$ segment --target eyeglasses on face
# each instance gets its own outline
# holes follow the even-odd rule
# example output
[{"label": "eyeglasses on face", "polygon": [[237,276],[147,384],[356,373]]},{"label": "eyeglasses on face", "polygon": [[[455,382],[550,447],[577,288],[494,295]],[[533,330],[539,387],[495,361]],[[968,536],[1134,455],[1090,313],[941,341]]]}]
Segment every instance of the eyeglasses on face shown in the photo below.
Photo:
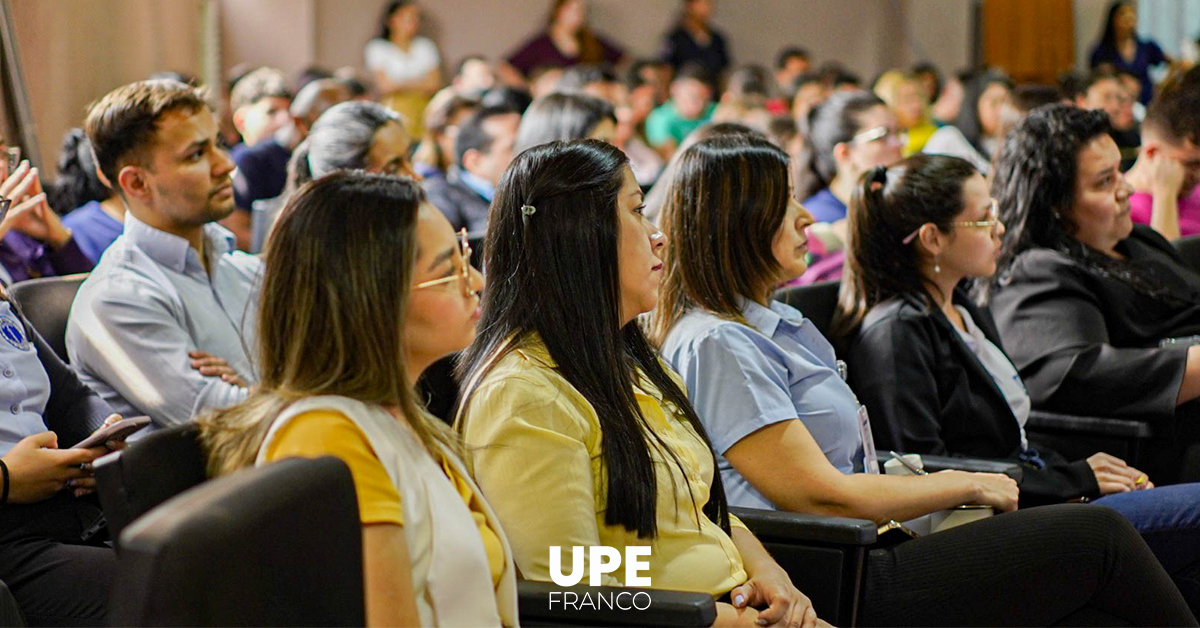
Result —
[{"label": "eyeglasses on face", "polygon": [[423,289],[458,281],[463,292],[469,296],[474,295],[475,291],[470,287],[471,279],[471,264],[470,260],[472,252],[468,237],[467,231],[464,227],[457,233],[461,254],[461,266],[458,271],[446,277],[420,282],[414,286],[414,290]]},{"label": "eyeglasses on face", "polygon": [[859,132],[851,138],[850,143],[857,145],[869,143],[882,140],[889,140],[902,145],[907,143],[907,135],[903,132],[897,130],[886,126],[878,126]]},{"label": "eyeglasses on face", "polygon": [[[1000,223],[998,216],[998,202],[995,198],[991,198],[988,211],[987,218],[981,221],[965,221],[951,222],[948,226],[953,227],[986,228],[993,232]],[[924,223],[905,237],[901,242],[906,245],[912,242],[918,235],[923,225],[931,223]]]}]

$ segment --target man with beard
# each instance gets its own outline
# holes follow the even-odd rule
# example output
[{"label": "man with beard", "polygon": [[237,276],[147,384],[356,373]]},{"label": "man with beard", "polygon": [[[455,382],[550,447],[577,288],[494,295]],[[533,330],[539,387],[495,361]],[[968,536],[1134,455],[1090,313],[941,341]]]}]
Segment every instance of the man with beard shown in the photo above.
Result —
[{"label": "man with beard", "polygon": [[152,80],[121,86],[90,107],[85,126],[101,175],[128,207],[124,230],[79,290],[67,325],[66,340],[70,361],[82,379],[124,416],[149,415],[158,427],[186,421],[205,409],[229,406],[245,398],[254,376],[247,348],[254,346],[253,311],[260,260],[235,250],[232,233],[214,223],[234,211],[231,157],[217,145],[218,124],[210,107],[194,89],[174,81]]}]

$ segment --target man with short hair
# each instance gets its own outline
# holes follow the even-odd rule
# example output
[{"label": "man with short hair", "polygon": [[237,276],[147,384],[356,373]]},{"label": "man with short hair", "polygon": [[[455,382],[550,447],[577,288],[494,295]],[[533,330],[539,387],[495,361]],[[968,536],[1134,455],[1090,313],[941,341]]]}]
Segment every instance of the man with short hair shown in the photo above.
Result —
[{"label": "man with short hair", "polygon": [[471,54],[460,60],[456,67],[450,86],[457,95],[478,99],[495,85],[495,74],[489,61],[481,55]]},{"label": "man with short hair", "polygon": [[790,99],[794,97],[797,79],[810,71],[811,62],[808,51],[798,47],[790,46],[784,48],[777,54],[774,73],[778,88],[781,94]]},{"label": "man with short hair", "polygon": [[1141,152],[1136,162],[1126,175],[1126,179],[1135,189],[1130,199],[1133,221],[1150,225],[1168,239],[1200,233],[1200,65],[1171,80],[1163,83],[1148,108],[1141,130]]},{"label": "man with short hair", "polygon": [[430,201],[444,213],[455,230],[466,228],[471,236],[481,236],[486,231],[488,210],[501,176],[513,158],[513,149],[521,116],[510,108],[501,106],[483,107],[459,126],[455,144],[456,164],[445,178],[426,179],[422,184]]},{"label": "man with short hair", "polygon": [[1073,99],[1077,107],[1103,110],[1108,114],[1111,126],[1110,134],[1116,142],[1121,152],[1121,171],[1128,171],[1137,159],[1141,142],[1139,129],[1133,114],[1132,104],[1136,101],[1127,91],[1117,74],[1103,70],[1097,70],[1088,76]]},{"label": "man with short hair", "polygon": [[662,105],[654,109],[648,117],[645,126],[645,132],[649,144],[661,153],[664,159],[669,159],[675,149],[687,135],[710,119],[715,108],[708,76],[701,67],[694,65],[683,66],[670,85],[670,99]]},{"label": "man with short hair", "polygon": [[243,139],[242,144],[233,148],[231,152],[235,157],[240,151],[255,145],[269,137],[288,122],[288,113],[291,97],[284,74],[277,69],[262,67],[248,73],[235,83],[230,93],[230,105],[234,124]]},{"label": "man with short hair", "polygon": [[233,212],[232,160],[217,144],[217,122],[208,104],[196,90],[175,81],[144,81],[119,87],[91,106],[85,124],[100,174],[127,206],[124,231],[80,288],[68,319],[66,342],[72,367],[111,407],[126,416],[148,414],[158,427],[187,421],[205,409],[226,407],[244,399],[255,377],[247,351],[255,345],[254,306],[261,266],[259,259],[234,250],[232,233],[213,223]]}]

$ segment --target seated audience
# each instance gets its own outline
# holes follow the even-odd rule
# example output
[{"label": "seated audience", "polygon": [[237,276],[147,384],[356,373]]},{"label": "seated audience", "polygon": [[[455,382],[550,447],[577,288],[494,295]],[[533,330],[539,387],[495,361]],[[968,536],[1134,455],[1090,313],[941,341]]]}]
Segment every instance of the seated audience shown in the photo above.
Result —
[{"label": "seated audience", "polygon": [[1132,100],[1116,73],[1099,70],[1091,73],[1074,98],[1074,104],[1082,108],[1103,110],[1108,114],[1112,128],[1110,132],[1122,154],[1122,172],[1127,171],[1134,163],[1139,153],[1140,143],[1140,134],[1132,110]]},{"label": "seated audience", "polygon": [[1014,116],[1012,102],[1012,83],[1006,76],[992,72],[984,72],[972,78],[966,85],[958,115],[951,124],[939,128],[928,140],[922,150],[926,153],[956,156],[968,160],[986,176],[991,170],[991,161],[1000,144],[1005,118]]},{"label": "seated audience", "polygon": [[766,134],[773,144],[782,149],[789,155],[789,163],[794,164],[798,163],[805,147],[804,137],[801,133],[795,119],[787,115],[776,115],[771,118],[767,128]]},{"label": "seated audience", "polygon": [[628,71],[628,82],[632,91],[634,83],[639,84],[643,83],[653,86],[654,106],[658,106],[665,102],[669,97],[670,80],[674,73],[674,69],[667,63],[658,59],[644,58],[634,61]]},{"label": "seated audience", "polygon": [[359,169],[382,174],[416,177],[409,159],[410,138],[401,117],[392,110],[376,103],[353,101],[334,105],[318,118],[305,140],[294,151],[288,167],[288,181],[285,194],[298,189],[301,185],[335,171]]},{"label": "seated audience", "polygon": [[521,84],[528,80],[531,84],[536,70],[565,68],[577,64],[601,64],[616,65],[624,56],[622,49],[589,27],[587,0],[552,0],[546,27],[543,31],[526,42],[506,59],[499,69],[502,77],[510,84]]},{"label": "seated audience", "polygon": [[831,95],[832,91],[819,74],[813,73],[806,73],[797,78],[792,89],[794,93],[791,102],[791,113],[793,118],[799,122],[807,120],[809,112],[815,107],[827,99]]},{"label": "seated audience", "polygon": [[591,138],[612,143],[616,129],[616,120],[614,108],[605,101],[585,94],[569,93],[552,93],[535,101],[523,115],[518,129],[514,154],[522,152],[530,147],[552,141]]},{"label": "seated audience", "polygon": [[712,90],[707,76],[699,66],[691,65],[680,69],[670,84],[670,99],[652,111],[646,120],[646,136],[651,145],[667,159],[687,135],[710,119],[716,105],[712,101]]},{"label": "seated audience", "polygon": [[122,415],[149,415],[158,427],[187,421],[203,409],[229,406],[244,399],[256,376],[246,349],[255,339],[251,310],[260,268],[259,259],[234,250],[232,234],[214,223],[233,212],[232,160],[217,144],[217,119],[199,92],[174,81],[145,81],[121,86],[100,99],[89,110],[85,126],[101,172],[127,206],[124,231],[79,289],[67,324],[66,343],[70,361],[80,378]]},{"label": "seated audience", "polygon": [[428,38],[418,35],[421,23],[421,8],[414,0],[389,0],[380,19],[379,35],[367,43],[364,49],[365,67],[381,96],[380,102],[402,115],[409,136],[418,136],[423,129],[422,116],[427,104],[441,86],[441,59],[435,43]]},{"label": "seated audience", "polygon": [[[761,138],[743,136],[703,140],[685,152],[663,217],[670,245],[650,330],[667,363],[682,376],[697,416],[717,452],[717,465],[731,505],[872,519],[878,522],[908,518],[962,503],[983,503],[1005,512],[1017,506],[1017,484],[1005,475],[946,472],[923,476],[896,476],[861,473],[878,465],[865,443],[857,400],[841,377],[832,346],[794,308],[771,300],[776,285],[800,274],[805,266],[805,227],[813,221],[790,194],[787,155]],[[1105,509],[1076,506],[1056,506],[993,517],[870,553],[860,618],[864,625],[978,624],[982,625],[1053,624],[1077,613],[1091,621],[1146,621],[1148,612],[1186,618],[1186,606],[1128,524]],[[1136,564],[1129,567],[1152,583],[1165,608],[1122,590],[1130,584],[1119,577],[1099,581],[1093,577],[1112,556],[1111,535],[1118,531]]]},{"label": "seated audience", "polygon": [[[808,51],[802,48],[789,46],[780,50],[776,55],[774,75],[776,86],[776,91],[780,94],[789,102],[794,98],[799,78],[810,72],[811,63]],[[773,113],[783,113],[783,111],[773,111]]]},{"label": "seated audience", "polygon": [[495,106],[506,106],[523,114],[533,102],[533,96],[526,89],[507,86],[497,86],[484,94],[480,101],[480,106],[486,107]]},{"label": "seated audience", "polygon": [[895,116],[881,99],[865,91],[837,92],[809,113],[806,150],[796,169],[797,174],[794,192],[816,223],[809,231],[813,238],[809,245],[813,258],[805,274],[797,279],[796,283],[805,284],[837,279],[841,272],[847,206],[856,181],[870,168],[893,163],[901,158],[904,143]]},{"label": "seated audience", "polygon": [[289,120],[289,108],[292,96],[283,73],[277,69],[264,67],[252,71],[237,80],[231,91],[230,102],[233,122],[243,141],[231,149],[231,156],[236,158],[241,151],[269,138]]},{"label": "seated audience", "polygon": [[423,185],[430,202],[444,214],[455,231],[465,228],[472,237],[482,237],[486,229],[489,207],[502,174],[511,161],[521,115],[509,108],[481,108],[460,126],[455,144],[456,164],[445,177],[426,180]]},{"label": "seated audience", "polygon": [[652,87],[644,85],[635,110],[628,87],[617,79],[612,72],[596,66],[577,65],[566,69],[555,91],[584,93],[601,99],[612,105],[617,122],[615,130],[609,142],[626,153],[639,184],[647,187],[655,181],[663,166],[662,157],[644,140],[644,122],[653,109]]},{"label": "seated audience", "polygon": [[942,75],[937,66],[925,60],[914,65],[909,72],[918,82],[922,89],[922,93],[927,103],[932,103],[936,101],[941,94],[944,81]]},{"label": "seated audience", "polygon": [[1089,56],[1089,64],[1092,69],[1107,65],[1114,70],[1129,72],[1138,79],[1140,86],[1136,99],[1143,104],[1150,102],[1153,91],[1150,68],[1172,61],[1155,41],[1138,37],[1137,30],[1138,11],[1135,3],[1130,0],[1114,0],[1110,4],[1100,37]]},{"label": "seated audience", "polygon": [[711,119],[716,122],[738,122],[761,132],[766,133],[771,116],[767,106],[770,98],[770,76],[766,69],[760,66],[749,65],[740,67],[730,74],[726,88],[712,114]]},{"label": "seated audience", "polygon": [[48,199],[51,207],[66,213],[62,220],[63,227],[71,231],[72,238],[89,261],[94,265],[103,253],[123,231],[125,208],[121,200],[98,176],[91,146],[82,128],[73,128],[64,137],[57,168],[55,183],[48,192]]},{"label": "seated audience", "polygon": [[0,198],[10,201],[7,211],[0,220],[0,281],[6,285],[32,278],[88,272],[94,265],[76,241],[71,230],[64,226],[59,216],[50,206],[41,184],[39,170],[23,159],[11,174],[6,160],[0,167]]},{"label": "seated audience", "polygon": [[965,86],[976,73],[970,70],[964,70],[947,79],[942,86],[941,91],[932,102],[931,113],[933,121],[939,128],[946,125],[953,124],[961,112],[965,96]]},{"label": "seated audience", "polygon": [[868,173],[851,203],[849,253],[833,332],[845,340],[849,383],[870,413],[874,441],[879,449],[926,454],[1008,459],[1022,466],[1021,507],[1085,498],[1120,512],[1138,529],[1194,609],[1200,608],[1200,484],[1177,485],[1154,490],[1151,477],[1103,451],[1072,463],[1051,449],[1031,446],[1024,429],[1031,409],[1030,397],[1004,351],[990,314],[974,305],[960,285],[964,279],[992,277],[1004,230],[986,181],[967,161],[947,156],[920,155]]},{"label": "seated audience", "polygon": [[495,85],[496,81],[495,74],[491,64],[486,57],[476,54],[472,54],[461,59],[457,65],[449,87],[459,96],[474,99],[478,99]]},{"label": "seated audience", "polygon": [[[517,567],[526,579],[550,581],[550,547],[653,545],[654,551],[644,559],[652,587],[707,592],[730,601],[718,603],[717,625],[814,625],[815,611],[750,531],[729,513],[708,440],[676,375],[666,369],[640,331],[636,317],[655,308],[662,236],[641,214],[642,194],[622,152],[604,142],[588,140],[542,144],[518,155],[499,186],[488,230],[485,264],[490,276],[506,278],[486,285],[479,334],[460,363],[467,385],[456,424],[473,459],[475,476],[507,531]],[[602,585],[624,586],[623,571],[604,575]]]},{"label": "seated audience", "polygon": [[443,91],[433,98],[425,112],[424,121],[425,129],[421,140],[413,154],[412,159],[414,171],[424,180],[435,178],[445,178],[446,174],[455,162],[455,142],[461,125],[479,109],[478,101],[451,93]]},{"label": "seated audience", "polygon": [[237,169],[234,178],[234,194],[236,210],[221,224],[235,233],[239,250],[250,251],[252,236],[252,214],[254,201],[277,198],[284,191],[287,175],[287,165],[293,150],[306,136],[309,130],[322,113],[333,105],[350,99],[350,91],[343,85],[334,79],[320,79],[310,82],[297,93],[289,108],[289,121],[266,139],[241,151],[234,159]]},{"label": "seated audience", "polygon": [[[453,433],[421,407],[411,382],[435,360],[468,344],[473,337],[482,277],[470,267],[469,251],[435,208],[424,202],[418,185],[410,179],[339,171],[305,186],[289,199],[268,252],[257,323],[262,331],[257,349],[264,377],[257,391],[243,403],[199,420],[213,475],[292,457],[334,456],[346,462],[353,476],[362,525],[367,626],[516,625],[515,571],[499,523],[460,457],[462,449]],[[332,272],[340,281],[313,281]]]},{"label": "seated audience", "polygon": [[872,91],[889,106],[896,118],[899,128],[903,129],[907,140],[902,151],[903,156],[907,156],[921,151],[927,141],[937,129],[929,117],[929,103],[926,99],[921,84],[915,75],[906,74],[898,70],[891,70],[883,74],[877,79]]},{"label": "seated audience", "polygon": [[1005,348],[1028,390],[1033,407],[1059,412],[1156,422],[1160,436],[1143,445],[1144,470],[1160,484],[1194,480],[1195,473],[1184,473],[1200,439],[1196,404],[1188,404],[1200,396],[1200,348],[1190,336],[1200,333],[1200,273],[1185,265],[1173,247],[1158,232],[1130,221],[1130,188],[1119,172],[1120,153],[1111,137],[1106,113],[1056,105],[1035,110],[1009,134],[997,159],[993,190],[1007,231],[1003,237],[995,280],[977,284],[980,301],[989,301]]},{"label": "seated audience", "polygon": [[1135,190],[1130,199],[1133,221],[1148,224],[1169,240],[1200,233],[1200,68],[1194,68],[1184,74],[1166,82],[1150,105],[1141,128],[1141,153],[1126,177]]},{"label": "seated audience", "polygon": [[724,35],[710,23],[716,0],[681,0],[680,5],[680,13],[675,27],[664,36],[660,57],[674,72],[692,63],[701,66],[709,77],[720,78],[731,62]]}]

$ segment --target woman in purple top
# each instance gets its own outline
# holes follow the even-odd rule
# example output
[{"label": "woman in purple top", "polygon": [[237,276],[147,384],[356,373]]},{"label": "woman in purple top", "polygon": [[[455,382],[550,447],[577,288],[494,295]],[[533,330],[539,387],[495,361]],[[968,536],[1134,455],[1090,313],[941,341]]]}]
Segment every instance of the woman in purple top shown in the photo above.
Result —
[{"label": "woman in purple top", "polygon": [[8,175],[6,167],[0,167],[5,176],[0,186],[0,198],[11,199],[11,205],[0,224],[0,263],[3,267],[0,279],[9,284],[36,277],[62,275],[90,271],[94,265],[84,254],[58,216],[50,207],[38,176],[38,170],[24,160],[12,174]]},{"label": "woman in purple top", "polygon": [[554,0],[545,31],[531,39],[507,59],[508,68],[501,68],[511,74],[514,69],[522,76],[516,78],[528,78],[536,68],[560,68],[580,64],[617,64],[624,55],[623,50],[593,32],[587,25],[587,5],[585,0]]},{"label": "woman in purple top", "polygon": [[90,261],[95,264],[103,253],[123,231],[125,206],[109,187],[99,180],[90,142],[81,128],[72,128],[64,137],[57,166],[57,175],[53,186],[47,192],[50,206],[60,212],[66,212],[63,217],[63,225],[72,232],[74,241]]}]

